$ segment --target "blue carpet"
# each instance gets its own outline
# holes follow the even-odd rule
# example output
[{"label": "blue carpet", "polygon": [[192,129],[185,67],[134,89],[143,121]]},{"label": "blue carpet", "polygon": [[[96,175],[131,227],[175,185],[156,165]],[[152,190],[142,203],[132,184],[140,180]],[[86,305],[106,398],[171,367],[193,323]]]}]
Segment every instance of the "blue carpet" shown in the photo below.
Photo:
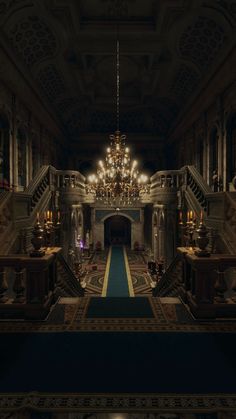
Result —
[{"label": "blue carpet", "polygon": [[154,316],[148,297],[139,297],[135,298],[125,297],[108,297],[104,298],[96,297],[92,297],[90,300],[86,315],[87,318],[120,318],[124,317],[131,318],[153,318]]},{"label": "blue carpet", "polygon": [[236,358],[235,354],[236,340],[236,334],[172,333],[136,333],[120,332],[116,334],[107,332],[85,333],[68,333],[1,334],[0,356],[2,361],[0,365],[0,392],[28,392],[32,391],[51,392],[122,392],[184,393],[236,393]]},{"label": "blue carpet", "polygon": [[126,271],[124,258],[123,251],[123,246],[112,246],[111,253],[111,258],[109,274],[108,278],[107,297],[128,297],[129,295],[128,283]]}]

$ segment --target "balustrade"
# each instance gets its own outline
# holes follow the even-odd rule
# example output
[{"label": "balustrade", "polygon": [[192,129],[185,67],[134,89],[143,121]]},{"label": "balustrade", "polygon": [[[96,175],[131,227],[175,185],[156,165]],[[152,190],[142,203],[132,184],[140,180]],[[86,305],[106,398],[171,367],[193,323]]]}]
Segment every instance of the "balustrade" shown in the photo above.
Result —
[{"label": "balustrade", "polygon": [[[225,295],[228,290],[227,282],[225,276],[225,272],[230,268],[236,267],[236,256],[232,255],[219,254],[215,254],[208,257],[198,257],[194,252],[188,248],[178,248],[178,253],[181,257],[184,264],[184,274],[183,283],[180,288],[179,292],[182,298],[189,306],[195,317],[201,318],[231,317],[236,315],[236,301],[235,296],[225,297]],[[233,287],[230,291],[234,294]]]},{"label": "balustrade", "polygon": [[42,258],[17,255],[0,257],[0,316],[3,318],[8,318],[43,319],[48,313],[52,304],[55,302],[55,293],[57,285],[57,264],[56,266],[57,255],[61,252],[61,248],[51,248]]},{"label": "balustrade", "polygon": [[56,172],[58,177],[58,187],[61,189],[65,189],[65,190],[77,188],[79,189],[84,188],[84,183],[85,179],[84,178],[79,172],[75,171],[61,171],[57,170]]},{"label": "balustrade", "polygon": [[153,175],[151,179],[151,187],[152,189],[159,188],[163,188],[176,190],[177,189],[182,185],[183,181],[183,171],[181,170],[173,170],[169,171],[160,171]]}]

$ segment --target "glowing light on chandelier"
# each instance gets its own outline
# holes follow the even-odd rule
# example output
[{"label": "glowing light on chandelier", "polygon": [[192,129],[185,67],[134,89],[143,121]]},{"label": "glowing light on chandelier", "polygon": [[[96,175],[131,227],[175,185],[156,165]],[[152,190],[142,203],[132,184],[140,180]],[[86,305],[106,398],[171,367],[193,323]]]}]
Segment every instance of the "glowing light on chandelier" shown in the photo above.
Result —
[{"label": "glowing light on chandelier", "polygon": [[125,144],[126,135],[121,134],[119,127],[119,116],[120,94],[120,75],[119,71],[120,67],[119,56],[119,41],[117,41],[117,75],[116,79],[117,85],[116,106],[117,128],[114,134],[109,136],[111,142],[106,151],[105,161],[99,160],[98,165],[97,174],[90,175],[87,179],[86,192],[94,195],[97,199],[107,204],[116,205],[114,204],[124,205],[128,205],[141,198],[141,196],[149,191],[148,178],[145,174],[139,174],[137,167],[139,163],[135,160],[131,160],[129,148]]}]

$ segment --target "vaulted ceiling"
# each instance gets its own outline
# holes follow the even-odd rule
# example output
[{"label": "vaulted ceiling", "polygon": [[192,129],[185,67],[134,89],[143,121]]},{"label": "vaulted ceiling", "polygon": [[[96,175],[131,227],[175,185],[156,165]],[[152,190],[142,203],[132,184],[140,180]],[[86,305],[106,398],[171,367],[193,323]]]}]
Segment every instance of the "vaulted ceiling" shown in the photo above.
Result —
[{"label": "vaulted ceiling", "polygon": [[204,77],[211,72],[226,53],[235,39],[236,11],[236,1],[221,0],[55,0],[1,0],[0,5],[1,29],[10,47],[30,72],[42,96],[62,123],[71,140],[77,141],[82,133],[113,132],[115,128],[116,48],[117,31],[119,32],[120,48],[120,85],[121,129],[133,133],[146,133],[165,136],[188,101],[197,91]]}]

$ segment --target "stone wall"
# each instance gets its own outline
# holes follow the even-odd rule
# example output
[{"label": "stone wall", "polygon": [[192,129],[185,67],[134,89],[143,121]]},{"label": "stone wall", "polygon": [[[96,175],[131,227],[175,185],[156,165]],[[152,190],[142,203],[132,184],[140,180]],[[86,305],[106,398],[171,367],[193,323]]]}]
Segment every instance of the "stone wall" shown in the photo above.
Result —
[{"label": "stone wall", "polygon": [[[169,146],[168,151],[171,164],[169,168],[178,169],[184,165],[195,165],[209,184],[211,186],[213,170],[217,169],[218,174],[221,178],[224,191],[230,189],[230,182],[234,174],[233,169],[229,167],[229,140],[231,126],[231,122],[236,114],[236,83],[235,72],[231,70],[236,66],[236,49],[234,48],[225,61],[213,75],[207,83],[180,116],[176,125],[170,134],[168,140]],[[214,148],[213,144],[214,140],[216,145],[216,153],[215,160],[213,163]]]},{"label": "stone wall", "polygon": [[[28,185],[30,181],[35,175],[40,166],[50,164],[62,169],[66,164],[62,164],[62,155],[65,163],[65,155],[63,141],[63,134],[58,121],[55,121],[49,110],[39,97],[37,92],[31,84],[30,79],[26,74],[21,73],[16,65],[2,48],[0,52],[1,71],[0,76],[0,120],[3,119],[8,127],[5,136],[8,142],[9,160],[9,170],[8,183],[16,190],[21,190]],[[19,135],[23,136],[25,145],[24,154],[25,176],[24,185],[19,185]]]}]

